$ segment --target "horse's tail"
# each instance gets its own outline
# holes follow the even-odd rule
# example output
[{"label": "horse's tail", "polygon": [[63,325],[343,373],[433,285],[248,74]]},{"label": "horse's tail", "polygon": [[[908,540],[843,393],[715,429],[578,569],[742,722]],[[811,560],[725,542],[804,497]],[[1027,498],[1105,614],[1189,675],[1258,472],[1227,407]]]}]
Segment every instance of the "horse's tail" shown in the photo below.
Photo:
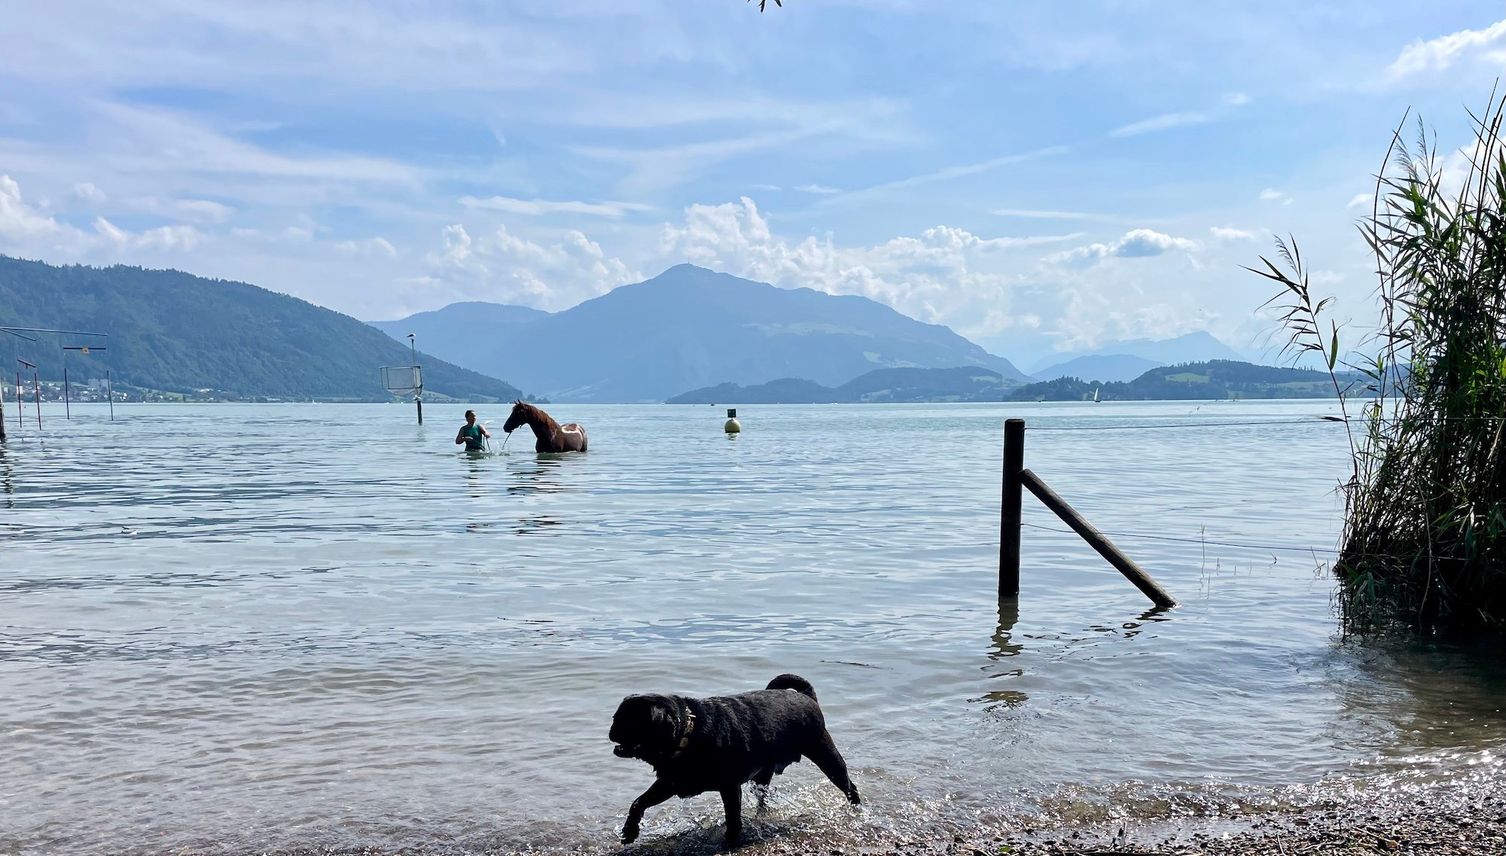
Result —
[{"label": "horse's tail", "polygon": [[807,696],[813,700],[817,700],[816,693],[812,684],[801,676],[785,673],[778,676],[771,680],[765,689],[776,690],[780,689],[796,691]]}]

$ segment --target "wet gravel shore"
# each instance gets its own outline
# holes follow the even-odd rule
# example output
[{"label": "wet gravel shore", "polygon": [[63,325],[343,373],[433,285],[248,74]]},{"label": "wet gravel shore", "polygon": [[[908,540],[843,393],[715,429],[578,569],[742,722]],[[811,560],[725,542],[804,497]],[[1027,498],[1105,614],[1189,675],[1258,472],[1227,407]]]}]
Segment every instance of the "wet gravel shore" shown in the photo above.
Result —
[{"label": "wet gravel shore", "polygon": [[[748,842],[736,852],[741,856],[1106,856],[1353,856],[1360,854],[1428,854],[1432,856],[1506,856],[1506,783],[1496,781],[1490,770],[1448,781],[1350,785],[1303,791],[1266,804],[1179,807],[1152,818],[1126,818],[1073,823],[1043,818],[1016,818],[996,821],[904,823],[902,831],[873,825],[872,815],[848,828],[835,818],[785,817],[747,818]],[[619,848],[606,841],[595,847],[519,846],[481,839],[410,848],[327,847],[257,852],[262,856],[608,856],[709,856],[719,851],[724,827],[708,820],[704,825],[674,834],[647,837],[631,847]],[[159,856],[220,856],[222,850],[189,848],[167,850]],[[1095,806],[1093,814],[1116,812],[1113,804]]]}]

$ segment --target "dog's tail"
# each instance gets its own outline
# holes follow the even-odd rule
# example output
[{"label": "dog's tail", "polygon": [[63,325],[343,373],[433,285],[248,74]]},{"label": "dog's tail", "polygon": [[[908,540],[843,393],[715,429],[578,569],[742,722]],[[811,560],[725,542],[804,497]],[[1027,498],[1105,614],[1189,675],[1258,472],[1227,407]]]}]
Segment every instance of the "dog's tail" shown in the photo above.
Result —
[{"label": "dog's tail", "polygon": [[796,691],[807,696],[813,700],[817,700],[816,693],[811,683],[805,679],[797,675],[786,673],[776,677],[767,685],[766,689],[774,690],[783,689]]}]

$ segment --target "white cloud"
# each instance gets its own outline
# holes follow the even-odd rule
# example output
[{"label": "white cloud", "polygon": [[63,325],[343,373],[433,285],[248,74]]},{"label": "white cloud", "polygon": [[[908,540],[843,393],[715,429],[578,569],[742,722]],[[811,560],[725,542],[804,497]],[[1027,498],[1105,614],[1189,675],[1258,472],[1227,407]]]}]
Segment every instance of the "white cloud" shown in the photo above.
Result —
[{"label": "white cloud", "polygon": [[229,220],[234,214],[236,209],[228,205],[209,200],[199,199],[182,199],[175,203],[174,208],[183,216],[200,222],[219,223]]},{"label": "white cloud", "polygon": [[1506,20],[1502,20],[1484,29],[1476,30],[1463,30],[1426,41],[1417,41],[1404,48],[1388,69],[1388,77],[1394,81],[1431,72],[1444,71],[1464,60],[1475,58],[1483,59],[1491,67],[1499,71],[1506,68]]},{"label": "white cloud", "polygon": [[1239,107],[1249,104],[1251,100],[1250,96],[1245,93],[1239,92],[1235,92],[1224,95],[1223,103],[1229,106]]},{"label": "white cloud", "polygon": [[347,255],[360,256],[370,256],[391,259],[395,259],[398,255],[396,248],[383,237],[373,237],[361,240],[346,240],[337,242],[333,245],[336,251]]},{"label": "white cloud", "polygon": [[1197,243],[1189,239],[1174,236],[1144,228],[1130,230],[1113,242],[1103,243],[1097,242],[1055,255],[1050,260],[1072,263],[1091,263],[1108,258],[1142,258],[1156,256],[1175,250],[1191,253],[1198,248]]},{"label": "white cloud", "polygon": [[130,241],[130,236],[123,230],[117,227],[103,216],[95,218],[93,225],[97,234],[106,239],[117,244],[124,245]]},{"label": "white cloud", "polygon": [[601,246],[578,230],[567,230],[553,242],[536,241],[500,226],[493,233],[474,240],[463,224],[452,224],[443,230],[444,249],[427,257],[434,278],[469,296],[503,300],[551,310],[564,309],[623,284],[644,278],[620,259],[606,255]]},{"label": "white cloud", "polygon": [[73,185],[72,191],[74,196],[83,201],[93,203],[99,203],[106,200],[106,194],[96,186],[89,182],[78,182]]},{"label": "white cloud", "polygon": [[64,230],[54,219],[39,212],[24,201],[17,181],[7,174],[0,174],[0,240],[8,242],[54,235]]},{"label": "white cloud", "polygon": [[567,214],[619,218],[630,212],[653,211],[652,206],[625,202],[552,201],[539,199],[526,200],[497,195],[484,198],[462,196],[458,201],[461,205],[470,208],[494,210],[530,216],[541,216],[551,214]]},{"label": "white cloud", "polygon": [[813,183],[794,187],[794,190],[804,193],[819,195],[828,195],[840,193],[842,189]]},{"label": "white cloud", "polygon": [[1259,200],[1265,202],[1278,202],[1283,205],[1288,205],[1292,204],[1292,198],[1284,192],[1273,188],[1265,188],[1258,195]]},{"label": "white cloud", "polygon": [[1352,209],[1361,207],[1372,203],[1374,199],[1374,194],[1370,193],[1357,193],[1346,204],[1346,209]]},{"label": "white cloud", "polygon": [[1212,117],[1203,112],[1175,112],[1160,115],[1121,126],[1109,132],[1109,136],[1118,138],[1129,137],[1176,128],[1204,124],[1212,121]]},{"label": "white cloud", "polygon": [[140,249],[187,253],[193,251],[207,236],[191,225],[171,225],[158,227],[135,233],[120,228],[102,216],[95,218],[93,224],[96,234],[119,249]]},{"label": "white cloud", "polygon": [[787,287],[805,286],[830,293],[862,295],[929,323],[953,322],[964,335],[997,333],[1039,321],[1040,313],[1016,300],[1020,255],[1038,246],[1072,240],[1076,235],[982,237],[959,227],[938,225],[913,236],[900,236],[872,246],[841,246],[830,235],[807,237],[795,243],[776,235],[754,201],[745,197],[734,203],[688,206],[682,222],[663,226],[659,253],[665,263],[686,261]]},{"label": "white cloud", "polygon": [[1210,231],[1216,239],[1226,241],[1246,241],[1255,240],[1257,236],[1253,231],[1229,227],[1211,227]]}]

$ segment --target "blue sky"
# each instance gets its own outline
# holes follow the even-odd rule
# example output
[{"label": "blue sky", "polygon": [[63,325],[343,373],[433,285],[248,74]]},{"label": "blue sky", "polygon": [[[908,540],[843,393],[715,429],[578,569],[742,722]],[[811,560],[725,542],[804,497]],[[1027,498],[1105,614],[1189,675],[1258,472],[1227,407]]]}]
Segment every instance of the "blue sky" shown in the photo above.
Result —
[{"label": "blue sky", "polygon": [[252,282],[367,319],[391,318],[461,300],[491,300],[558,310],[686,260],[785,286],[866,295],[928,322],[945,323],[998,353],[1030,363],[1045,353],[1206,328],[1237,347],[1259,347],[1271,325],[1255,312],[1271,291],[1247,271],[1277,232],[1297,235],[1323,289],[1359,322],[1370,308],[1371,269],[1353,226],[1392,129],[1409,108],[1437,127],[1444,150],[1468,141],[1465,107],[1481,107],[1506,65],[1506,11],[1499,2],[1379,3],[951,2],[947,0],[792,0],[763,14],[739,0],[553,0],[547,3],[308,4],[141,0],[130,4],[56,1],[10,10],[0,33],[0,252],[48,261],[155,265]]}]

